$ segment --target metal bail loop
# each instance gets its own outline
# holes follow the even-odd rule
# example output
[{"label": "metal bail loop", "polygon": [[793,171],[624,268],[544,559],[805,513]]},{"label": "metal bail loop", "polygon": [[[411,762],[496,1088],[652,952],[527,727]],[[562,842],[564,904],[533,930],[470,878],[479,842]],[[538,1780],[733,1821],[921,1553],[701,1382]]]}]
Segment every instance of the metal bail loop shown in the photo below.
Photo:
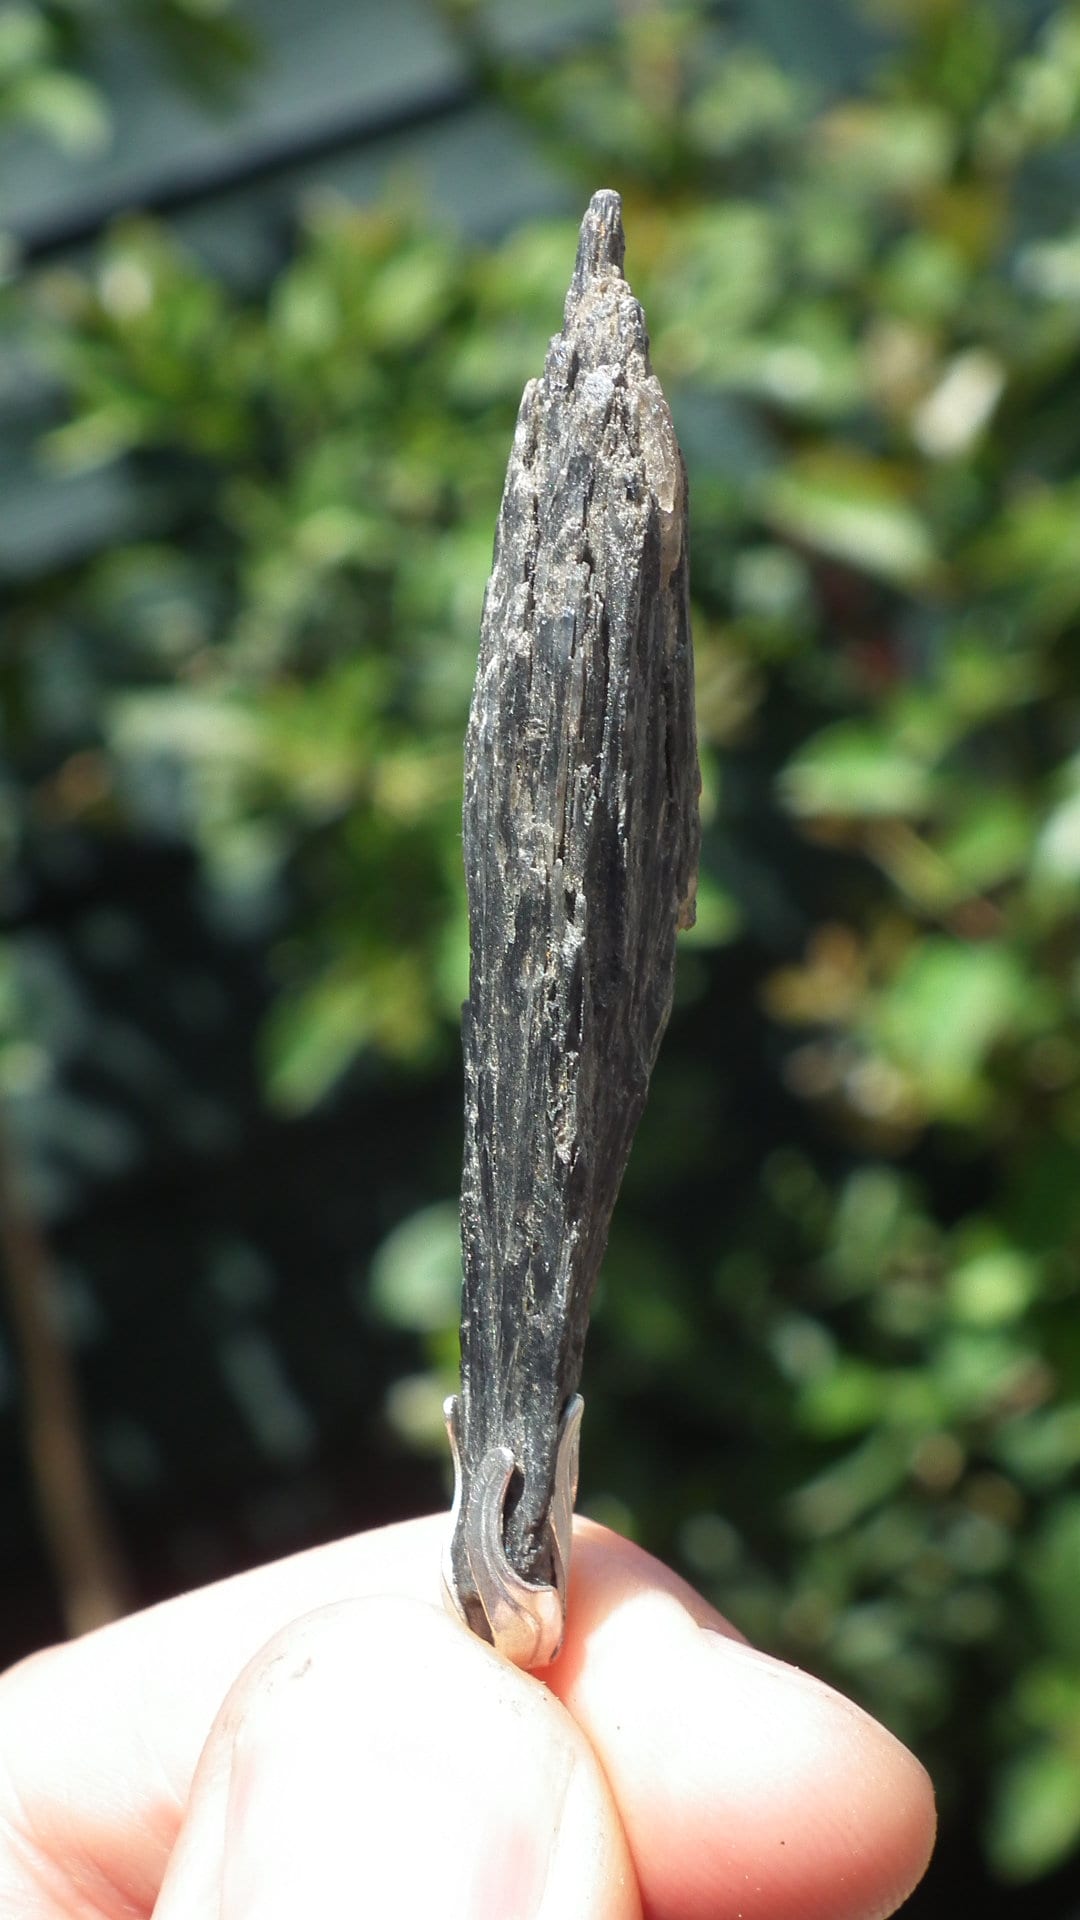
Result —
[{"label": "metal bail loop", "polygon": [[[557,1657],[563,1639],[574,1504],[577,1488],[580,1430],[584,1404],[581,1394],[573,1395],[560,1421],[550,1522],[555,1576],[554,1584],[526,1582],[510,1563],[504,1545],[505,1499],[516,1465],[509,1447],[495,1446],[483,1457],[469,1493],[463,1542],[476,1593],[495,1649],[513,1664],[526,1669],[546,1666]],[[451,1396],[445,1403],[446,1422],[455,1468],[455,1492],[450,1535],[456,1527],[464,1498],[458,1437],[459,1397]],[[456,1589],[448,1549],[443,1562],[443,1589],[447,1607],[466,1624],[470,1624]]]}]

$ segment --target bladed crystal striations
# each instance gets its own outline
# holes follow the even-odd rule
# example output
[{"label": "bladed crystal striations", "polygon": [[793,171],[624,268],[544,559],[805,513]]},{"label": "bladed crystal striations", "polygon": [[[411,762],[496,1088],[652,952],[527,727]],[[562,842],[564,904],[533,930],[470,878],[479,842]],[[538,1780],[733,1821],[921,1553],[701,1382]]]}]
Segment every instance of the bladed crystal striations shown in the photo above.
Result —
[{"label": "bladed crystal striations", "polygon": [[465,1545],[478,1473],[493,1448],[508,1447],[517,1466],[506,1497],[504,1541],[511,1566],[530,1583],[553,1581],[551,1511],[559,1422],[579,1380],[591,1292],[672,997],[676,929],[691,924],[699,842],[697,766],[688,603],[686,476],[666,401],[651,369],[644,316],[624,277],[620,196],[605,190],[594,195],[584,220],[561,333],[552,340],[541,379],[528,383],[521,403],[496,535],[466,748],[464,842],[471,936],[470,997],[463,1012],[466,1106],[463,1188],[462,1394],[456,1418],[461,1482],[450,1564],[458,1601],[476,1631],[488,1635]]}]

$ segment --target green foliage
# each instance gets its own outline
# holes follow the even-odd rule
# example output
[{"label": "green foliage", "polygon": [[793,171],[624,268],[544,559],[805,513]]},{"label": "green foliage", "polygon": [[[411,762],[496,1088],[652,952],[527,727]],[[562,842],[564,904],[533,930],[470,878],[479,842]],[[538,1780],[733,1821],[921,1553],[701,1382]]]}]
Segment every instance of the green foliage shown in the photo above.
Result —
[{"label": "green foliage", "polygon": [[38,4],[5,5],[0,12],[0,120],[18,123],[44,133],[73,156],[97,149],[109,139],[109,119],[106,105],[99,91],[86,78],[62,65],[63,34],[48,9]]},{"label": "green foliage", "polygon": [[[531,121],[582,197],[603,178],[625,190],[630,262],[691,463],[699,711],[707,791],[701,927],[684,954],[679,1006],[614,1231],[590,1364],[591,1504],[685,1567],[749,1632],[839,1678],[933,1757],[942,1787],[983,1819],[995,1870],[1031,1879],[1080,1843],[1077,1469],[1080,1464],[1080,949],[1080,561],[1080,240],[1069,204],[1080,108],[1080,12],[1057,4],[1033,34],[1018,8],[893,0],[863,82],[833,96],[696,7],[643,6],[542,72],[493,52],[476,8],[449,8],[487,83]],[[175,833],[196,843],[223,903],[271,903],[277,1000],[265,1036],[267,1097],[295,1111],[323,1098],[350,1066],[438,1077],[452,1060],[466,965],[458,832],[460,745],[492,530],[515,405],[558,320],[575,226],[557,219],[474,248],[399,203],[315,212],[266,293],[241,298],[156,226],[121,227],[87,270],[43,273],[23,296],[66,399],[41,457],[65,473],[126,466],[146,491],[148,532],[20,592],[2,664],[13,832]],[[398,1227],[372,1276],[372,1309],[425,1342],[426,1369],[393,1385],[387,1410],[410,1444],[429,1446],[452,1362],[453,1230],[442,1203]],[[71,662],[62,697],[44,659]]]},{"label": "green foliage", "polygon": [[255,43],[247,30],[230,14],[231,0],[5,0],[0,6],[0,133],[15,128],[42,135],[73,159],[93,154],[110,143],[113,117],[101,85],[84,70],[100,46],[137,26],[183,83],[214,101],[226,103],[234,97],[238,80],[254,59]]}]

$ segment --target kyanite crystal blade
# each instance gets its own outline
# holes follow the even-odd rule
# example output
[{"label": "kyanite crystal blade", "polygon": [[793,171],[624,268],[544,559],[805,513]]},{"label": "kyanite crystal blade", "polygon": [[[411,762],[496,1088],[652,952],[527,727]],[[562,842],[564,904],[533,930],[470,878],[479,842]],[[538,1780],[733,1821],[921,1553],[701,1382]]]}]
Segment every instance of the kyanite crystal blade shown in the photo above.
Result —
[{"label": "kyanite crystal blade", "polygon": [[676,930],[691,924],[700,833],[689,616],[686,476],[668,406],[650,365],[644,314],[623,276],[624,240],[618,194],[596,193],[585,217],[562,330],[551,342],[542,376],[524,390],[498,523],[466,749],[464,843],[471,935],[470,996],[464,1011],[466,1109],[463,1187],[462,1392],[456,1418],[461,1480],[450,1566],[459,1604],[479,1633],[487,1631],[468,1554],[476,1478],[494,1448],[508,1448],[515,1466],[506,1498],[505,1547],[511,1565],[527,1582],[552,1582],[555,1572],[551,1512],[560,1420],[579,1382],[589,1307],[613,1208],[672,1001]]}]

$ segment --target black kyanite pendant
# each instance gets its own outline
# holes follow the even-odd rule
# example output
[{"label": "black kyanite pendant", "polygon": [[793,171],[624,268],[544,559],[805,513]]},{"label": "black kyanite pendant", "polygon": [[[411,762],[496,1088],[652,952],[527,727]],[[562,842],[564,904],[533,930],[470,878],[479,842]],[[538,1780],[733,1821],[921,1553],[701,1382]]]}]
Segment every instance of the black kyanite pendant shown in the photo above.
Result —
[{"label": "black kyanite pendant", "polygon": [[602,190],[586,211],[561,333],[552,340],[542,377],[525,388],[510,458],[485,604],[465,760],[464,843],[471,935],[470,997],[464,1009],[465,1147],[461,1213],[464,1266],[460,1396],[447,1404],[458,1482],[445,1577],[448,1599],[467,1624],[521,1666],[546,1665],[561,1644],[581,1405],[577,1392],[589,1311],[612,1212],[672,1000],[676,931],[691,924],[700,834],[689,611],[686,477],[668,406],[650,366],[644,313],[624,279],[620,196]]}]

